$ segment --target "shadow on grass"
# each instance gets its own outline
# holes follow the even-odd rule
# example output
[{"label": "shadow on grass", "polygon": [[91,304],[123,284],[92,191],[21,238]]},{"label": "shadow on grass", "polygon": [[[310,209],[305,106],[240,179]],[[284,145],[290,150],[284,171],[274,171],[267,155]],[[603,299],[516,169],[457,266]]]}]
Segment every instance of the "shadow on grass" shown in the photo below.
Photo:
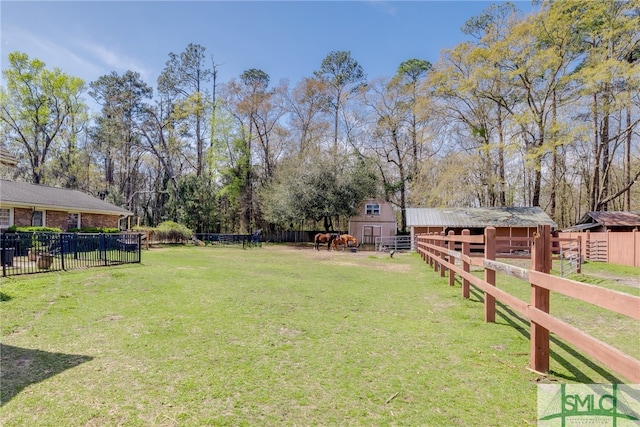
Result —
[{"label": "shadow on grass", "polygon": [[0,302],[7,301],[11,300],[12,298],[11,296],[3,292],[0,292]]},{"label": "shadow on grass", "polygon": [[[619,384],[625,382],[598,364],[597,364],[568,344],[551,334],[550,342],[565,352],[574,359],[600,375],[612,384]],[[530,340],[530,321],[514,311],[508,306],[496,300],[496,315],[502,319],[505,324],[513,328],[528,340]],[[571,376],[553,371],[549,372],[554,376],[581,383],[594,383],[593,379],[589,377],[587,373],[579,369],[575,364],[568,360],[556,351],[550,350],[550,357],[572,374]],[[484,303],[484,293],[471,285],[470,288],[470,301]],[[501,322],[496,319],[496,324]]]},{"label": "shadow on grass", "polygon": [[93,357],[88,356],[53,353],[39,350],[23,348],[0,344],[1,369],[0,374],[0,406],[4,405],[29,385],[43,381],[66,370],[77,366],[93,359]]}]

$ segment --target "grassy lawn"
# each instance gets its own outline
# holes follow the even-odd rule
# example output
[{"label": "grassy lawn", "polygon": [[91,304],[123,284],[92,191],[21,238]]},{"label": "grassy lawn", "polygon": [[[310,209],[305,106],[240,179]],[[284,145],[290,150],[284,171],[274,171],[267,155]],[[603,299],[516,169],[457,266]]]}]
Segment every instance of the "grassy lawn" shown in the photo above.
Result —
[{"label": "grassy lawn", "polygon": [[[2,354],[0,423],[4,426],[32,425],[143,426],[202,425],[479,425],[536,425],[536,385],[540,382],[625,382],[561,342],[552,342],[552,374],[545,378],[528,371],[528,323],[500,305],[496,324],[483,323],[482,295],[474,291],[470,300],[461,300],[459,286],[450,287],[416,255],[332,252],[267,245],[259,249],[196,247],[161,248],[143,252],[143,264],[3,279],[0,291]],[[593,329],[638,359],[637,324],[561,300],[552,300],[552,308],[579,322],[585,312]],[[528,297],[527,284],[509,282],[504,285]]]}]

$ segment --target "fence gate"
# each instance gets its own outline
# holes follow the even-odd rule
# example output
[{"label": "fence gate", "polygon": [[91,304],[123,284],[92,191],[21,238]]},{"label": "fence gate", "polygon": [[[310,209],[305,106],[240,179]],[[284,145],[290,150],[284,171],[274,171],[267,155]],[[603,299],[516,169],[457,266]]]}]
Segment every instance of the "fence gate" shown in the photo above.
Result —
[{"label": "fence gate", "polygon": [[397,251],[407,251],[411,250],[411,236],[391,236],[387,237],[375,237],[375,247],[376,251],[383,252],[388,252],[392,250]]},{"label": "fence gate", "polygon": [[581,271],[581,250],[579,241],[571,241],[560,244],[560,269],[561,277],[565,277],[571,274],[578,273]]},{"label": "fence gate", "polygon": [[607,262],[608,249],[606,240],[588,240],[586,248],[586,259],[590,261],[596,261]]}]

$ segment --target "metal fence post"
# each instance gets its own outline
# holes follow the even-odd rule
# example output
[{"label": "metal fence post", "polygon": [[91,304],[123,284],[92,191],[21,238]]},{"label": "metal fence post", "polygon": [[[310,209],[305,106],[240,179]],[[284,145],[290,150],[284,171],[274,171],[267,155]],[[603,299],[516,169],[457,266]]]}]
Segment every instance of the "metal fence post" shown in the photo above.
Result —
[{"label": "metal fence post", "polygon": [[104,265],[106,266],[108,265],[107,258],[107,254],[106,235],[103,233],[100,234],[100,239],[101,251],[104,257]]},{"label": "metal fence post", "polygon": [[[60,235],[59,233],[60,245],[60,246],[61,267],[63,271],[66,270],[65,265],[65,248],[64,250],[65,245],[66,235],[62,233]],[[71,244],[68,241],[67,244]]]},{"label": "metal fence post", "polygon": [[4,254],[6,243],[6,238],[5,233],[0,233],[0,259],[2,266],[2,276],[6,278],[6,264],[4,261],[5,254]]}]

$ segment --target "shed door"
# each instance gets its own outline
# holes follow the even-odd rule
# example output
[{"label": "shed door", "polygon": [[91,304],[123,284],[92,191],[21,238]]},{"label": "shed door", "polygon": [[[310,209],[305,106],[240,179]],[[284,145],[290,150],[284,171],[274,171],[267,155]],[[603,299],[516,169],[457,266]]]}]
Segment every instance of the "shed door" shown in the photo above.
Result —
[{"label": "shed door", "polygon": [[382,226],[366,225],[363,228],[363,243],[368,244],[375,244],[375,237],[381,237],[381,232]]}]

